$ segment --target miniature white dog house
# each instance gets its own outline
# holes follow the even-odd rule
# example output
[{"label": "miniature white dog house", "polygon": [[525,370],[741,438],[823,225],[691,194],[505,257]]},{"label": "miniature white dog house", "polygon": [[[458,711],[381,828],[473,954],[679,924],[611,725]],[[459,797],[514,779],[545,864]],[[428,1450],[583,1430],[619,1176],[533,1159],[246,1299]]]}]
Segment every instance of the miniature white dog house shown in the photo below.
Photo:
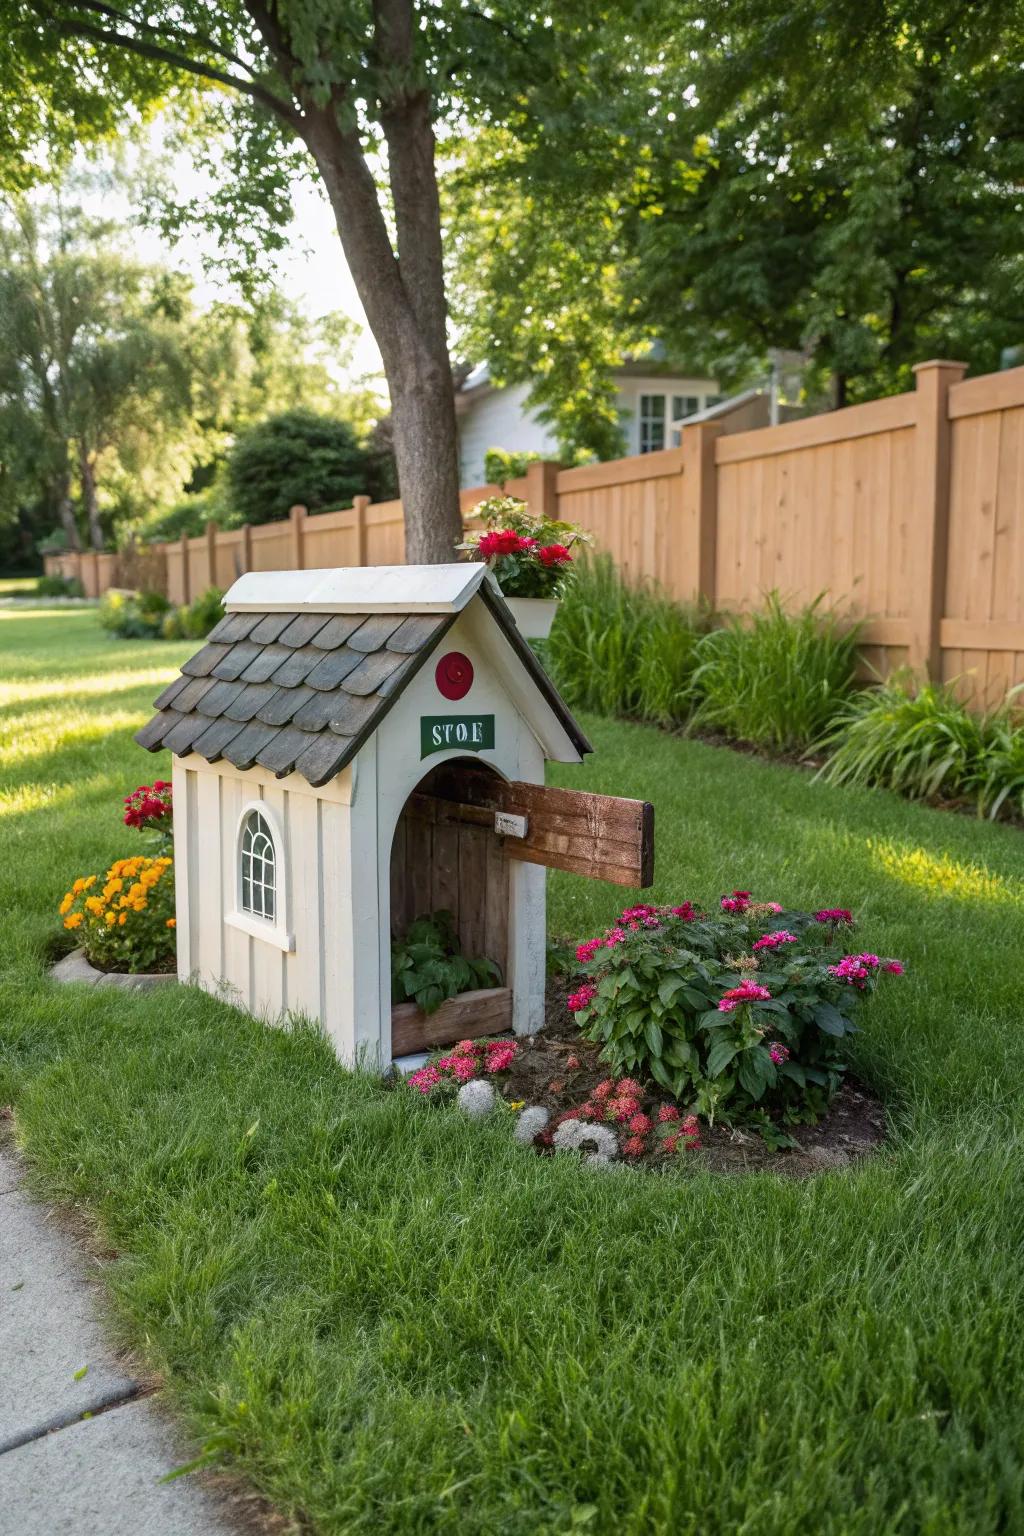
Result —
[{"label": "miniature white dog house", "polygon": [[[167,747],[173,754],[178,973],[270,1019],[295,1010],[322,1021],[342,1058],[380,1061],[472,1034],[533,1031],[543,1022],[545,958],[545,863],[636,885],[651,883],[653,822],[649,804],[543,788],[545,759],[577,763],[591,747],[519,631],[491,576],[479,562],[444,566],[250,573],[238,579],[225,598],[226,616],[156,702],[157,714],[135,739],[152,752]],[[412,1003],[391,1007],[390,943],[416,916],[451,910],[464,954],[494,960],[504,985],[453,999],[426,1017]]]}]

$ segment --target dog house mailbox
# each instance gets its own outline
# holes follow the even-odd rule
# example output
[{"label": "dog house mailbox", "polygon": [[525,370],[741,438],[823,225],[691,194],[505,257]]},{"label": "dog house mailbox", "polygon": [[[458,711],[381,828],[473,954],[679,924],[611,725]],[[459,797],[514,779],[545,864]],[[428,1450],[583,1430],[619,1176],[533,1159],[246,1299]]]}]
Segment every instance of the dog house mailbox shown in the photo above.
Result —
[{"label": "dog house mailbox", "polygon": [[[491,576],[481,563],[253,573],[240,577],[225,598],[226,616],[156,702],[157,714],[135,737],[147,749],[173,752],[178,972],[268,1018],[295,1010],[321,1020],[343,1060],[364,1056],[381,1061],[473,1034],[534,1031],[543,1021],[545,977],[545,864],[638,886],[652,879],[653,811],[646,803],[543,787],[545,761],[578,762],[591,747],[518,629]],[[431,1016],[391,1001],[390,943],[416,916],[451,910],[464,953],[496,961],[503,985],[450,1000]]]}]

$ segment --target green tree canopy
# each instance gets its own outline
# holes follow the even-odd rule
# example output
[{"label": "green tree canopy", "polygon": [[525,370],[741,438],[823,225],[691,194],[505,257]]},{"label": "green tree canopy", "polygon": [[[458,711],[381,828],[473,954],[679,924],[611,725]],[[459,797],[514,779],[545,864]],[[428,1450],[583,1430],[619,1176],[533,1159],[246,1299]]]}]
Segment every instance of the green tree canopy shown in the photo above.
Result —
[{"label": "green tree canopy", "polygon": [[[774,347],[806,351],[816,380],[831,379],[838,403],[907,388],[913,363],[932,355],[960,356],[977,372],[998,367],[1002,348],[1024,341],[1024,256],[1020,240],[1024,170],[1024,12],[1011,0],[992,0],[966,7],[954,0],[872,0],[856,6],[828,0],[733,0],[716,8],[684,5],[633,30],[635,67],[621,70],[618,91],[599,101],[585,92],[569,104],[561,126],[527,117],[479,135],[466,145],[447,192],[462,216],[453,287],[467,344],[505,379],[531,381],[534,401],[550,412],[549,381],[556,383],[563,440],[601,442],[587,414],[610,360],[658,336],[672,354],[731,383],[740,382]],[[560,380],[537,362],[568,331]]]}]

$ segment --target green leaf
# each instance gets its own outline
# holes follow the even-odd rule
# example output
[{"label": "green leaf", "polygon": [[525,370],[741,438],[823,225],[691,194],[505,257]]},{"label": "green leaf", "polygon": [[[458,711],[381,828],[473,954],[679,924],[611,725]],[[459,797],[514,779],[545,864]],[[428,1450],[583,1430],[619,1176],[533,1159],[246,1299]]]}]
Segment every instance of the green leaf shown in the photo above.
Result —
[{"label": "green leaf", "polygon": [[812,1010],[812,1017],[819,1028],[824,1032],[835,1037],[841,1037],[848,1032],[847,1021],[832,1004],[822,1000]]},{"label": "green leaf", "polygon": [[670,974],[663,977],[658,987],[658,997],[664,1005],[669,1005],[678,992],[684,989],[686,985],[684,978],[677,974]]},{"label": "green leaf", "polygon": [[739,1047],[733,1040],[719,1038],[714,1041],[708,1054],[707,1067],[708,1075],[713,1078],[719,1076],[738,1053]]},{"label": "green leaf", "polygon": [[663,1049],[663,1034],[661,1028],[654,1019],[649,1018],[645,1026],[644,1032],[647,1043],[652,1053],[652,1060],[660,1057]]}]

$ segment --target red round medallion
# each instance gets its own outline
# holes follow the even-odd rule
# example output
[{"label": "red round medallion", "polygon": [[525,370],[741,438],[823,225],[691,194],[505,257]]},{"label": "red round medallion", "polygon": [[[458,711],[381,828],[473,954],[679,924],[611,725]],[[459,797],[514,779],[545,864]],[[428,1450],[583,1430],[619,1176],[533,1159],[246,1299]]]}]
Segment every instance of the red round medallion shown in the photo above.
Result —
[{"label": "red round medallion", "polygon": [[438,690],[445,699],[452,701],[463,699],[472,685],[474,676],[472,663],[466,655],[457,651],[448,653],[440,659],[436,667],[435,678]]}]

